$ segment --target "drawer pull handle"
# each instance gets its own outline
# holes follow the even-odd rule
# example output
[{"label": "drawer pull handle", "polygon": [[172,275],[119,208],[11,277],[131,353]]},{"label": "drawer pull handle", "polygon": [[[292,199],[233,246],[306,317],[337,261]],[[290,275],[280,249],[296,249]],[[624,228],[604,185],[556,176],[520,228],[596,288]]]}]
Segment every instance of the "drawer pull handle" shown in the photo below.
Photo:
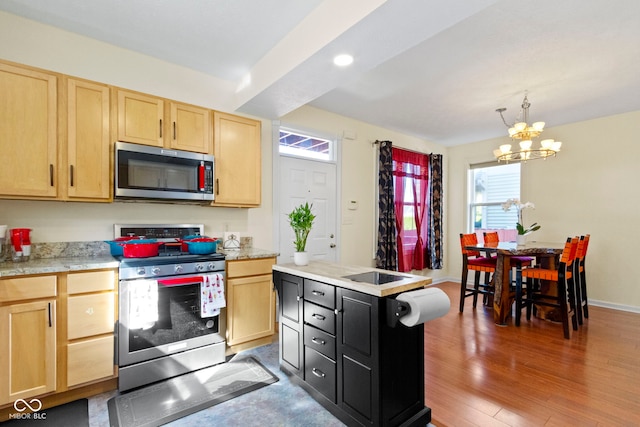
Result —
[{"label": "drawer pull handle", "polygon": [[325,295],[324,292],[313,290],[312,293],[313,295],[318,296],[323,296]]},{"label": "drawer pull handle", "polygon": [[313,313],[315,314],[312,314],[313,319],[314,318],[322,321],[326,319],[326,317],[320,314]]},{"label": "drawer pull handle", "polygon": [[318,369],[313,367],[312,372],[313,374],[320,378],[323,378],[327,375]]},{"label": "drawer pull handle", "polygon": [[325,345],[327,341],[314,337],[313,336],[311,341],[316,344],[323,345]]}]

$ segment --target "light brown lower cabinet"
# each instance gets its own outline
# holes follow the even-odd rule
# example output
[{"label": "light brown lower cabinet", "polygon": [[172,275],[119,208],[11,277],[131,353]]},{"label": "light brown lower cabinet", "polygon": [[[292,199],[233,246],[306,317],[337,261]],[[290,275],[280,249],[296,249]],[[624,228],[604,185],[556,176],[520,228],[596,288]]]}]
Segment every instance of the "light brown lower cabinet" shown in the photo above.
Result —
[{"label": "light brown lower cabinet", "polygon": [[56,276],[16,278],[0,280],[0,353],[0,406],[21,399],[25,399],[54,391],[56,386]]},{"label": "light brown lower cabinet", "polygon": [[0,421],[4,420],[17,399],[36,398],[56,404],[102,392],[114,383],[117,373],[114,363],[114,324],[116,316],[116,270],[98,270],[35,276],[0,278]]},{"label": "light brown lower cabinet", "polygon": [[273,285],[271,272],[272,266],[275,262],[275,258],[227,261],[226,295],[227,303],[227,342],[230,347],[238,349],[248,348],[254,345],[259,345],[271,339],[275,332],[275,292]]}]

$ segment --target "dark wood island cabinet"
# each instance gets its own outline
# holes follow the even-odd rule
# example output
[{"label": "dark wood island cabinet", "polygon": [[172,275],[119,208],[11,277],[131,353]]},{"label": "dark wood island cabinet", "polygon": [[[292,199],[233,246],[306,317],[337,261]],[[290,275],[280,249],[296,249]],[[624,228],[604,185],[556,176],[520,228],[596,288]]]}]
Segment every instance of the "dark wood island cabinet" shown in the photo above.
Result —
[{"label": "dark wood island cabinet", "polygon": [[[387,322],[388,301],[407,288],[401,286],[394,295],[392,287],[383,288],[374,285],[360,284],[346,288],[330,276],[325,279],[274,265],[273,277],[279,300],[280,328],[280,369],[291,376],[294,382],[304,388],[321,404],[348,426],[425,426],[431,421],[431,411],[424,403],[424,328],[421,324],[409,328],[399,323],[392,328]],[[366,290],[365,286],[375,286],[375,294],[359,291],[358,287]],[[420,287],[430,283],[430,279],[421,277],[422,281],[414,286]]]}]

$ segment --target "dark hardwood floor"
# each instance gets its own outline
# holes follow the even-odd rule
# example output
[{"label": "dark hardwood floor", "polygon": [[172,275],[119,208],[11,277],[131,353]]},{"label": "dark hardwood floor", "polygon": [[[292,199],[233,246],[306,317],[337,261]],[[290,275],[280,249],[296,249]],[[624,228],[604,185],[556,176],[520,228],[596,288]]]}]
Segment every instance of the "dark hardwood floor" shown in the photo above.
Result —
[{"label": "dark hardwood floor", "polygon": [[433,423],[438,427],[493,426],[640,426],[640,314],[590,306],[590,316],[570,340],[563,339],[562,325],[533,318],[528,322],[524,316],[520,327],[515,327],[511,318],[507,326],[495,325],[489,308],[479,305],[474,311],[469,297],[465,304],[465,313],[459,313],[459,283],[448,282],[437,286],[446,292],[452,302],[449,314],[425,324],[425,402],[432,410]]}]

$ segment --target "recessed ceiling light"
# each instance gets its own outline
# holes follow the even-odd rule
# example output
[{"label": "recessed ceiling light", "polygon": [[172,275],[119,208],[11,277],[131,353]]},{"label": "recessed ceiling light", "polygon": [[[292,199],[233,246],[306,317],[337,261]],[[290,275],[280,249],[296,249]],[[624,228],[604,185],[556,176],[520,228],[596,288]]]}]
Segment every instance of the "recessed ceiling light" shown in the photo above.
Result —
[{"label": "recessed ceiling light", "polygon": [[334,63],[335,65],[343,67],[343,66],[347,66],[353,63],[354,57],[348,54],[342,54],[335,57],[334,58]]}]

